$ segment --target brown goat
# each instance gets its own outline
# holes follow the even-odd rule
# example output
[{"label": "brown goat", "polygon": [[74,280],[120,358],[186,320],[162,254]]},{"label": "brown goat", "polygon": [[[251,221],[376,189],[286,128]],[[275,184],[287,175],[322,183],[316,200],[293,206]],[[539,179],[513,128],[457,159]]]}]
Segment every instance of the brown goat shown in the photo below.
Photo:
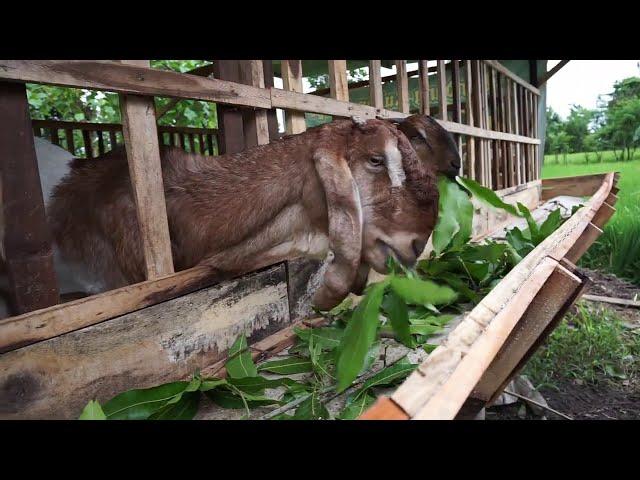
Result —
[{"label": "brown goat", "polygon": [[[205,263],[221,271],[221,278],[240,274],[287,259],[302,256],[322,258],[329,248],[334,254],[314,299],[316,306],[326,310],[338,304],[353,288],[361,261],[384,274],[389,253],[405,264],[413,264],[424,247],[437,219],[438,194],[435,168],[419,159],[405,135],[389,122],[378,120],[339,120],[268,144],[213,158],[192,154],[170,147],[161,147],[163,178],[174,263],[177,271]],[[109,289],[144,280],[143,254],[125,152],[119,148],[94,161],[74,160],[70,174],[55,188],[48,213],[56,244],[66,262],[85,264]]]}]

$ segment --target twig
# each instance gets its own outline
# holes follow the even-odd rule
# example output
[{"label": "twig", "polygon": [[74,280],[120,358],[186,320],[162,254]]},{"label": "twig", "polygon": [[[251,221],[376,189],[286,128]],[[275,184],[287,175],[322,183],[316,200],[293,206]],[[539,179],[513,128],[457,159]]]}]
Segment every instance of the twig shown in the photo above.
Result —
[{"label": "twig", "polygon": [[569,420],[573,420],[573,418],[569,416],[555,410],[550,407],[540,403],[522,395],[516,393],[506,389],[503,392],[520,399],[524,401],[537,406],[541,408],[549,411],[559,416]]}]

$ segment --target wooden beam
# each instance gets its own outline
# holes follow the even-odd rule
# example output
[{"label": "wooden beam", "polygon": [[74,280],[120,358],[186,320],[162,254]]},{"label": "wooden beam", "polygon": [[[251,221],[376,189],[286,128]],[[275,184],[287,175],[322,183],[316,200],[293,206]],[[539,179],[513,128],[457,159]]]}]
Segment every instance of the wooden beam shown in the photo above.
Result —
[{"label": "wooden beam", "polygon": [[[209,64],[184,72],[186,74],[196,75],[206,77],[213,74],[214,68],[214,64]],[[168,111],[172,110],[183,98],[172,98],[163,108],[158,110],[156,115],[158,120],[168,112]]]},{"label": "wooden beam", "polygon": [[428,60],[419,60],[419,81],[420,103],[420,113],[424,115],[430,115],[430,100],[428,66]]},{"label": "wooden beam", "polygon": [[395,61],[397,76],[396,84],[398,99],[398,107],[401,112],[405,113],[409,113],[410,108],[409,97],[409,93],[406,60],[397,60]]},{"label": "wooden beam", "polygon": [[0,79],[12,81],[47,84],[96,90],[112,91],[118,93],[152,96],[166,96],[261,108],[271,108],[268,90],[231,82],[168,71],[110,61],[0,60]]},{"label": "wooden beam", "polygon": [[618,305],[626,307],[636,308],[640,308],[640,301],[602,296],[593,295],[589,295],[585,294],[581,298],[589,301],[606,303]]},{"label": "wooden beam", "polygon": [[[269,134],[269,139],[272,141],[280,137],[278,128],[278,124],[276,110],[273,108],[267,111],[267,118]],[[273,60],[262,60],[263,65],[264,87],[270,89],[274,87],[274,83]]]},{"label": "wooden beam", "polygon": [[22,313],[56,304],[59,300],[57,283],[53,263],[52,237],[46,221],[44,204],[27,98],[26,88],[24,84],[0,82],[0,120],[3,126],[0,130],[0,156],[3,227],[4,252],[9,283],[12,295],[12,310],[18,313]]},{"label": "wooden beam", "polygon": [[558,264],[522,316],[473,390],[471,397],[489,402],[499,393],[512,377],[518,364],[535,343],[554,318],[557,313],[582,285],[582,281],[570,271]]},{"label": "wooden beam", "polygon": [[[281,60],[281,68],[284,91],[290,92],[294,92],[302,94],[303,90],[302,75],[302,60]],[[286,134],[295,134],[304,132],[306,129],[305,114],[295,111],[286,111]],[[274,108],[287,108],[273,101],[277,96],[278,89],[271,89],[271,103]]]},{"label": "wooden beam", "polygon": [[348,83],[346,63],[346,60],[328,60],[328,66],[329,74],[330,94],[331,98],[347,102],[349,101]]},{"label": "wooden beam", "polygon": [[596,226],[602,229],[616,211],[616,209],[606,203],[602,203],[601,207],[599,209],[593,218],[592,223]]},{"label": "wooden beam", "polygon": [[[334,99],[293,92],[277,89],[272,89],[271,93],[272,103],[275,108],[280,108],[317,113],[341,117],[349,117],[354,115],[358,115],[367,118],[384,117],[385,111],[378,112],[374,107],[346,102]],[[391,112],[391,116],[400,116],[395,112]]]},{"label": "wooden beam", "polygon": [[370,60],[369,65],[369,73],[370,95],[371,104],[375,109],[383,108],[383,96],[381,78],[381,60]]},{"label": "wooden beam", "polygon": [[583,233],[575,244],[571,248],[565,257],[567,259],[575,265],[578,261],[589,248],[598,238],[604,231],[590,222],[586,227]]},{"label": "wooden beam", "polygon": [[[246,148],[260,145],[269,144],[269,128],[267,118],[267,110],[261,109],[253,111],[248,109],[243,111],[245,144]],[[260,88],[265,88],[263,64],[261,60],[242,60],[239,65],[240,71],[240,76],[242,83]]]},{"label": "wooden beam", "polygon": [[[154,101],[150,98],[137,95],[121,95],[120,106],[123,124],[123,133],[138,220],[143,247],[146,275],[147,280],[154,279],[174,272],[160,160]],[[140,66],[149,65],[148,59],[141,61],[122,61],[133,62]]]},{"label": "wooden beam", "polygon": [[445,64],[444,60],[437,60],[438,92],[438,97],[439,105],[438,118],[445,121],[448,119],[447,114],[447,99],[446,76],[446,71]]},{"label": "wooden beam", "polygon": [[[235,106],[229,106],[218,103],[216,106],[217,110],[218,128],[219,132],[218,143],[219,153],[221,154],[242,152],[245,148],[245,141],[243,115],[241,110]],[[218,60],[214,62],[215,67],[214,74],[217,79],[228,81],[238,85],[241,81],[240,70],[240,65],[238,60]]]},{"label": "wooden beam", "polygon": [[380,396],[370,408],[357,418],[359,420],[409,420],[409,416],[391,399],[385,396]]},{"label": "wooden beam", "polygon": [[540,80],[540,81],[537,86],[540,87],[543,85],[554,75],[570,61],[571,60],[561,60],[559,63],[550,70],[545,73]]}]

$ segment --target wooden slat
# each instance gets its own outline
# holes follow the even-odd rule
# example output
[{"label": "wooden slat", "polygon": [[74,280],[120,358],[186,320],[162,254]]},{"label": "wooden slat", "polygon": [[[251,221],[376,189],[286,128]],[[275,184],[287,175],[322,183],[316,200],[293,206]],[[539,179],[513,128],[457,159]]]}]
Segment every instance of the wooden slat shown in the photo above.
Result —
[{"label": "wooden slat", "polygon": [[[471,98],[471,102],[473,113],[474,123],[478,128],[483,129],[482,102],[482,87],[480,77],[480,61],[475,60],[471,62],[472,87],[473,97]],[[482,139],[479,138],[475,140],[475,148],[476,154],[474,170],[475,175],[474,179],[480,183],[482,183],[485,175],[484,170],[484,162],[485,154]]]},{"label": "wooden slat", "polygon": [[[273,108],[267,111],[267,119],[269,135],[271,141],[279,138],[278,122],[277,117],[276,110]],[[274,83],[273,60],[262,60],[263,67],[264,87],[269,89],[274,87]]]},{"label": "wooden slat", "polygon": [[478,383],[474,388],[471,397],[488,402],[501,392],[504,385],[509,381],[521,360],[533,346],[560,309],[570,300],[583,283],[578,277],[561,265],[557,265],[555,270],[549,277],[517,323]]},{"label": "wooden slat", "polygon": [[592,223],[589,223],[576,243],[571,248],[564,258],[575,264],[576,264],[581,257],[598,238],[604,231]]},{"label": "wooden slat", "polygon": [[[302,76],[302,60],[281,60],[281,71],[284,91],[302,93],[303,89]],[[295,134],[304,132],[306,129],[306,125],[304,113],[293,111],[286,111],[285,115],[286,119],[286,134]],[[275,101],[277,89],[271,89],[271,99],[273,108],[287,108],[279,105]]]},{"label": "wooden slat", "polygon": [[369,65],[369,85],[371,105],[376,109],[383,108],[383,96],[381,78],[381,60],[370,60]]},{"label": "wooden slat", "polygon": [[54,145],[58,145],[59,147],[60,142],[58,130],[57,128],[53,128],[55,129],[51,129],[51,141]]},{"label": "wooden slat", "polygon": [[400,111],[404,113],[409,113],[410,110],[408,81],[406,64],[406,60],[395,60],[396,72],[396,86],[398,98],[398,106]]},{"label": "wooden slat", "polygon": [[114,131],[109,131],[109,134],[110,146],[112,150],[117,147],[117,141],[116,132]]},{"label": "wooden slat", "polygon": [[289,325],[284,265],[279,265],[242,279],[233,280],[86,328],[0,355],[0,419],[25,419],[29,418],[64,419],[77,418],[90,398],[103,402],[124,390],[149,387],[172,381],[180,380],[225,358],[227,350],[240,334],[248,334],[250,345]]},{"label": "wooden slat", "polygon": [[328,63],[330,94],[331,98],[347,102],[349,101],[348,82],[346,64],[346,60],[329,60]]},{"label": "wooden slat", "polygon": [[57,283],[53,263],[52,237],[46,222],[42,190],[40,180],[25,85],[0,82],[0,117],[4,125],[0,130],[0,161],[3,216],[4,250],[6,269],[12,296],[13,310],[22,313],[56,304],[59,300]]},{"label": "wooden slat", "polygon": [[376,118],[377,115],[383,118],[388,116],[393,117],[398,117],[402,115],[401,112],[390,112],[383,110],[379,112],[373,107],[345,102],[334,99],[286,91],[278,89],[272,89],[272,101],[274,108],[280,108],[310,112],[341,117],[348,117],[358,115],[364,118]]},{"label": "wooden slat", "polygon": [[[151,280],[174,272],[173,265],[160,159],[154,103],[153,99],[136,95],[123,95],[120,99],[120,107],[123,124],[123,134],[141,237],[145,262],[146,278]],[[139,61],[149,65],[147,61]]]},{"label": "wooden slat", "polygon": [[522,86],[537,95],[540,95],[540,90],[524,80],[506,68],[496,60],[484,60],[484,62],[504,75],[510,79],[514,82]]},{"label": "wooden slat", "polygon": [[[269,143],[269,129],[267,117],[267,110],[261,109],[255,111],[245,110],[243,113],[244,124],[243,124],[246,148]],[[261,60],[242,60],[239,65],[240,69],[240,76],[242,83],[260,88],[265,88],[264,75],[264,69]]]},{"label": "wooden slat", "polygon": [[101,155],[105,153],[105,148],[104,143],[103,132],[101,131],[97,131],[98,147],[99,155]]},{"label": "wooden slat", "polygon": [[91,138],[91,132],[87,130],[83,130],[82,132],[83,144],[85,151],[85,158],[90,159],[94,157],[93,152],[93,150]]},{"label": "wooden slat", "polygon": [[419,81],[420,103],[420,113],[424,115],[430,115],[430,100],[429,96],[430,94],[429,89],[428,60],[419,60]]},{"label": "wooden slat", "polygon": [[599,302],[613,304],[623,306],[625,307],[640,308],[640,301],[627,299],[615,298],[605,296],[589,295],[586,294],[581,297],[582,299],[594,302]]},{"label": "wooden slat", "polygon": [[209,134],[205,136],[208,138],[207,139],[207,143],[210,154],[210,155],[214,155],[216,154],[214,149],[213,140],[213,135]]},{"label": "wooden slat", "polygon": [[207,154],[206,153],[206,147],[205,138],[203,134],[201,132],[199,135],[198,133],[199,147],[199,153],[203,155]]},{"label": "wooden slat", "polygon": [[447,96],[446,79],[446,75],[445,60],[437,60],[438,92],[438,97],[439,105],[438,118],[444,120],[448,120],[447,113]]},{"label": "wooden slat", "polygon": [[385,396],[380,396],[371,407],[360,416],[359,415],[358,420],[408,420],[409,416],[392,400]]},{"label": "wooden slat", "polygon": [[112,61],[22,60],[0,60],[0,79],[100,90],[128,94],[175,97],[260,108],[270,108],[269,90],[214,79]]},{"label": "wooden slat", "polygon": [[[244,124],[243,113],[237,107],[218,104],[216,106],[217,112],[219,135],[219,141],[218,146],[220,154],[235,153],[242,152],[245,148]],[[235,85],[241,83],[240,66],[239,60],[217,60],[214,64],[214,74],[217,79],[234,82]]]},{"label": "wooden slat", "polygon": [[[473,82],[471,60],[465,60],[465,78],[466,100],[466,121],[468,125],[472,127],[474,124],[474,112],[472,98],[474,98]],[[466,174],[469,178],[476,179],[476,168],[475,164],[476,160],[476,142],[474,138],[467,137],[466,141],[467,145],[467,167]]]},{"label": "wooden slat", "polygon": [[593,218],[592,223],[596,226],[602,229],[616,211],[616,209],[608,204],[603,202],[601,206]]},{"label": "wooden slat", "polygon": [[75,155],[75,146],[73,134],[73,130],[69,129],[65,129],[66,146],[68,151],[73,155]]},{"label": "wooden slat", "polygon": [[543,85],[554,75],[570,61],[571,60],[561,60],[557,65],[552,68],[552,69],[545,73],[538,83],[537,87],[541,87]]},{"label": "wooden slat", "polygon": [[189,150],[191,153],[195,153],[195,144],[194,135],[192,134],[188,134],[189,146]]},{"label": "wooden slat", "polygon": [[598,190],[606,174],[594,174],[566,177],[550,178],[542,179],[542,192],[541,199],[545,201],[560,195],[565,195],[579,197],[591,196]]}]

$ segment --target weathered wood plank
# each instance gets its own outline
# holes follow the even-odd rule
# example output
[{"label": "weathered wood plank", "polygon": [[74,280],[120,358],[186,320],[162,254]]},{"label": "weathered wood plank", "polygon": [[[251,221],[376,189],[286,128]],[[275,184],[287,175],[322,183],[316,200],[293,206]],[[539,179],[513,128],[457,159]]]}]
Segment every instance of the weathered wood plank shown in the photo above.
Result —
[{"label": "weathered wood plank", "polygon": [[[364,118],[375,118],[378,114],[375,108],[365,105],[360,105],[341,101],[334,99],[299,93],[285,91],[278,89],[272,89],[272,101],[274,108],[280,108],[310,112],[342,117],[349,117],[354,115],[358,115]],[[380,112],[382,116],[385,112]]]},{"label": "weathered wood plank", "polygon": [[[245,148],[244,122],[242,112],[235,106],[225,105],[218,103],[216,107],[217,111],[218,125],[219,132],[218,143],[219,153],[221,154],[242,152]],[[214,64],[214,74],[217,79],[239,83],[241,80],[238,60],[217,60]]]},{"label": "weathered wood plank", "polygon": [[154,101],[150,98],[134,95],[123,95],[120,99],[120,106],[123,123],[123,133],[138,220],[143,247],[147,279],[154,279],[174,272],[160,160]]},{"label": "weathered wood plank", "polygon": [[[267,111],[267,118],[269,137],[271,141],[279,138],[279,134],[277,117],[276,110],[273,108]],[[274,87],[274,83],[273,60],[262,60],[263,66],[264,87],[269,89]]]},{"label": "weathered wood plank", "polygon": [[376,109],[383,108],[383,97],[381,75],[381,60],[370,60],[369,65],[369,85],[371,105]]},{"label": "weathered wood plank", "polygon": [[396,72],[396,86],[398,98],[398,106],[400,111],[404,113],[409,113],[409,92],[407,71],[406,62],[405,60],[395,60]]},{"label": "weathered wood plank", "polygon": [[253,343],[287,326],[289,322],[284,266],[280,265],[248,277],[230,281],[90,327],[7,353],[0,356],[0,419],[77,418],[87,401],[94,398],[101,402],[124,390],[149,387],[166,382],[178,380],[223,359],[227,349],[240,334],[246,334]]},{"label": "weathered wood plank", "polygon": [[442,120],[448,120],[447,113],[447,99],[446,76],[446,69],[444,60],[437,60],[438,93],[439,109],[438,114],[438,118]]},{"label": "weathered wood plank", "polygon": [[[430,115],[429,81],[428,70],[428,60],[419,60],[419,81],[420,103],[420,113],[424,115]],[[470,98],[468,94],[466,98]]]},{"label": "weathered wood plank", "polygon": [[524,80],[509,70],[497,61],[495,60],[482,60],[487,64],[501,73],[510,79],[515,82],[539,96],[540,94],[540,90]]},{"label": "weathered wood plank", "polygon": [[566,195],[580,197],[593,195],[598,189],[601,184],[603,179],[606,174],[591,174],[589,175],[584,175],[568,177],[550,178],[542,179],[542,200],[544,201],[560,195]]},{"label": "weathered wood plank", "polygon": [[0,130],[0,162],[2,194],[3,238],[7,274],[12,295],[13,310],[22,313],[56,304],[59,300],[57,283],[53,263],[52,237],[46,221],[43,198],[25,85],[0,82],[0,116],[3,126]]},{"label": "weathered wood plank", "polygon": [[[247,110],[243,111],[244,125],[245,144],[247,148],[259,145],[269,144],[269,129],[267,117],[267,110],[260,109],[255,111]],[[242,60],[239,65],[240,69],[240,76],[242,83],[260,88],[265,88],[264,73],[264,69],[261,60]]]},{"label": "weathered wood plank", "polygon": [[348,82],[346,64],[346,60],[329,60],[328,63],[330,94],[331,98],[347,102],[349,101]]},{"label": "weathered wood plank", "polygon": [[566,255],[565,258],[575,264],[597,239],[603,232],[603,230],[592,223],[589,223],[580,237]]},{"label": "weathered wood plank", "polygon": [[221,80],[134,65],[130,65],[112,61],[30,60],[0,60],[0,79],[109,91],[127,94],[176,97],[261,108],[271,108],[268,90]]},{"label": "weathered wood plank", "polygon": [[[302,73],[302,64],[301,60],[281,60],[281,72],[284,90],[301,94],[303,92]],[[295,134],[304,132],[306,129],[306,125],[304,113],[290,110],[285,112],[286,130],[286,134]],[[282,106],[282,102],[274,102],[274,98],[278,98],[278,89],[271,88],[271,100],[273,108],[288,108]]]}]

